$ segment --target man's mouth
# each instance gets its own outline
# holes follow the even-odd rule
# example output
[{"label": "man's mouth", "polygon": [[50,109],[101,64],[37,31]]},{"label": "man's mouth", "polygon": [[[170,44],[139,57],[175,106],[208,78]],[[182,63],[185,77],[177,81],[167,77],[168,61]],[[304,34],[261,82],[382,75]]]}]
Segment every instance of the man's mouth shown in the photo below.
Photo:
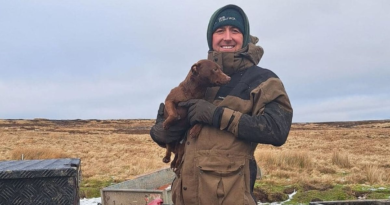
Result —
[{"label": "man's mouth", "polygon": [[233,46],[221,46],[222,49],[233,49],[235,47]]}]

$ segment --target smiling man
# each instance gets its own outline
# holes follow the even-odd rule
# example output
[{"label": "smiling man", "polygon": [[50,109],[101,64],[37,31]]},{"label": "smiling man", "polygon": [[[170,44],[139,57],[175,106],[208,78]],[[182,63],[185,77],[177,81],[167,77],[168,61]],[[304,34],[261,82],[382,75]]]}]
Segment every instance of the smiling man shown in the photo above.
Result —
[{"label": "smiling man", "polygon": [[213,48],[215,51],[224,52],[234,52],[239,50],[242,46],[243,40],[243,36],[241,32],[238,28],[231,26],[222,26],[224,27],[217,28],[212,37],[213,39]]},{"label": "smiling man", "polygon": [[215,20],[214,24],[212,28],[213,35],[212,36],[212,46],[213,50],[221,52],[233,52],[237,51],[242,48],[243,40],[244,42],[244,36],[241,34],[246,31],[244,31],[244,21],[240,13],[234,9],[226,9],[221,12]]},{"label": "smiling man", "polygon": [[244,21],[242,17],[239,12],[233,9],[226,9],[221,12],[216,19],[213,26],[212,31],[213,32],[212,37],[212,46],[213,50],[221,52],[233,52],[237,51],[242,48],[243,44],[243,39],[244,25]]},{"label": "smiling man", "polygon": [[[172,185],[172,199],[175,205],[208,205],[212,204],[227,205],[257,205],[253,192],[257,170],[257,165],[254,155],[258,143],[280,146],[286,142],[292,121],[292,109],[289,99],[282,83],[278,76],[270,70],[257,66],[263,54],[263,49],[257,45],[258,39],[250,35],[249,22],[246,15],[242,9],[235,5],[226,5],[215,12],[210,19],[207,31],[207,39],[209,48],[208,59],[213,61],[220,65],[224,73],[231,77],[231,81],[227,84],[207,89],[204,99],[194,99],[178,104],[188,108],[188,120],[191,126],[198,123],[203,124],[201,132],[197,138],[188,137],[182,141],[185,145],[184,155],[176,171],[177,176]],[[183,129],[162,130],[163,115],[159,114],[156,121],[150,132],[151,136],[158,144],[169,143],[166,139],[179,139]]]}]

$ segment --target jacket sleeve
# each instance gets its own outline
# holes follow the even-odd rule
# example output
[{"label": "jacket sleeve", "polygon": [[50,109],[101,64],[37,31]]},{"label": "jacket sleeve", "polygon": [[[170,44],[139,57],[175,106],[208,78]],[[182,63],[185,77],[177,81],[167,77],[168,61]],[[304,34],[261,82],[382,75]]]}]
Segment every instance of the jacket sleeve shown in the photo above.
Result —
[{"label": "jacket sleeve", "polygon": [[255,89],[251,93],[253,105],[252,113],[245,114],[228,108],[218,108],[216,115],[220,117],[218,126],[222,130],[226,130],[232,133],[237,137],[241,139],[253,142],[265,144],[270,144],[276,146],[282,146],[286,141],[291,127],[293,112],[289,99],[282,83],[278,78],[274,78],[268,80],[260,85]]},{"label": "jacket sleeve", "polygon": [[238,132],[238,137],[246,140],[258,143],[267,144],[271,144],[275,146],[279,146],[283,145],[286,141],[289,133],[292,121],[292,112],[289,112],[283,109],[278,102],[273,101],[269,103],[265,106],[264,113],[263,115],[255,116],[251,116],[246,114],[242,115],[239,121]]},{"label": "jacket sleeve", "polygon": [[165,130],[163,127],[163,123],[165,119],[164,116],[164,111],[165,107],[164,103],[161,103],[158,110],[156,122],[151,128],[150,133],[150,135],[154,142],[155,142],[161,147],[165,148],[167,144],[182,139],[186,133],[188,129],[188,127],[178,126],[171,126],[169,130]]}]

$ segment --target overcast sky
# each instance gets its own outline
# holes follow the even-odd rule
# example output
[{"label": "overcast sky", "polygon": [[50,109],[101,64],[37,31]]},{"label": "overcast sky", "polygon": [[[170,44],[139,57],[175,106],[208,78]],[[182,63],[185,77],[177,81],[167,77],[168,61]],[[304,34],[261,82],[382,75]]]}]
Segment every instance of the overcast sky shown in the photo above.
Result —
[{"label": "overcast sky", "polygon": [[260,0],[224,1],[220,0],[168,1],[91,0],[75,1],[60,1],[46,0],[28,1],[14,0],[10,1],[0,0],[0,119],[32,119],[36,118],[59,119],[154,119],[159,105],[172,88],[176,86],[184,79],[192,64],[207,57],[206,29],[210,17],[215,10],[227,4],[232,3],[242,7],[250,20],[251,34],[261,39],[258,44],[264,48],[265,52],[259,66],[272,70],[282,79],[294,109],[293,122],[352,121],[390,119],[390,0]]}]

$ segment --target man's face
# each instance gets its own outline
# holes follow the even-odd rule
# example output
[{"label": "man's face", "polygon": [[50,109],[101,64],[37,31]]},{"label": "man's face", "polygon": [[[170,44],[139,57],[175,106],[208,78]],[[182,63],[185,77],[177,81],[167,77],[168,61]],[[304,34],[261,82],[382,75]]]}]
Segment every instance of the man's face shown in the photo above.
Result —
[{"label": "man's face", "polygon": [[231,26],[224,26],[215,30],[215,31],[212,36],[212,46],[214,51],[225,52],[233,52],[237,51],[242,48],[243,42],[243,35],[238,28]]}]

